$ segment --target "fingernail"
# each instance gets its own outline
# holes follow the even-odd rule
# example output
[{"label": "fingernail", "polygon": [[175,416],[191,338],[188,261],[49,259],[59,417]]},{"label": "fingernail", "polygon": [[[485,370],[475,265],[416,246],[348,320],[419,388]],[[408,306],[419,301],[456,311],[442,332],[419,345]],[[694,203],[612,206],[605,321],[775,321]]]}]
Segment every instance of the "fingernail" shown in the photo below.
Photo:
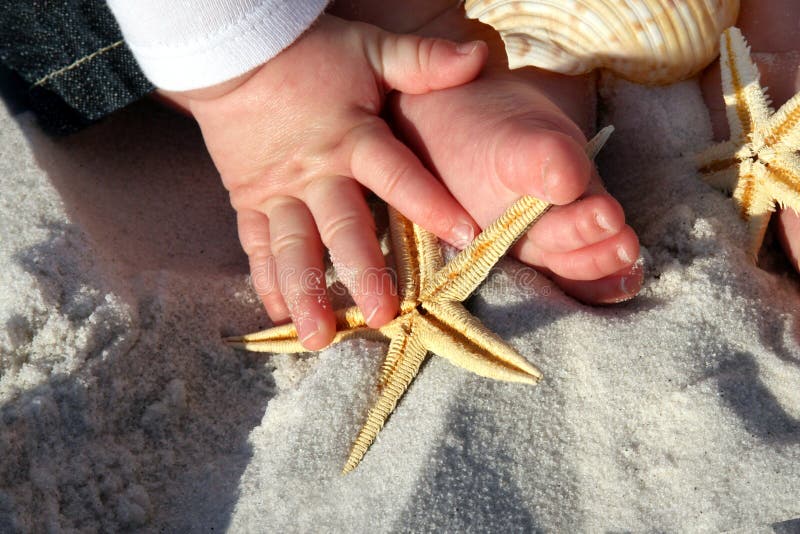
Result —
[{"label": "fingernail", "polygon": [[304,318],[299,320],[296,324],[297,330],[302,344],[314,336],[319,332],[319,328],[318,323],[314,320],[310,318]]},{"label": "fingernail", "polygon": [[375,296],[371,296],[364,300],[362,311],[366,312],[366,322],[369,324],[376,315],[380,309],[380,304],[378,298]]},{"label": "fingernail", "polygon": [[633,261],[628,253],[622,245],[617,246],[617,254],[620,260],[625,263],[628,264],[633,262],[631,261]]},{"label": "fingernail", "polygon": [[602,229],[608,232],[615,230],[610,224],[607,218],[602,214],[598,212],[595,215],[596,224]]},{"label": "fingernail", "polygon": [[460,249],[466,248],[471,243],[474,238],[474,233],[473,226],[468,223],[464,222],[456,225],[453,229],[451,234],[452,236],[452,245]]},{"label": "fingernail", "polygon": [[472,42],[461,43],[456,46],[456,52],[461,55],[470,55],[476,50],[480,43],[480,41],[470,41]]}]

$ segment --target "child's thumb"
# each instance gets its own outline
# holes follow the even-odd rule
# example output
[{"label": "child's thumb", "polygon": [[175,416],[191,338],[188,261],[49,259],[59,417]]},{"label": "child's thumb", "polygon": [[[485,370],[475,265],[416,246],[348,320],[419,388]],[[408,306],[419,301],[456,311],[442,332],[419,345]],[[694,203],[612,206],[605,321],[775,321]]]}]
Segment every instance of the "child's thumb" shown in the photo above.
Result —
[{"label": "child's thumb", "polygon": [[464,43],[457,43],[447,40],[435,38],[425,38],[413,35],[401,35],[384,32],[379,32],[369,55],[375,70],[389,88],[412,94],[420,94],[435,90],[457,86],[470,81],[478,75],[488,56],[488,49],[484,41],[475,41]]}]

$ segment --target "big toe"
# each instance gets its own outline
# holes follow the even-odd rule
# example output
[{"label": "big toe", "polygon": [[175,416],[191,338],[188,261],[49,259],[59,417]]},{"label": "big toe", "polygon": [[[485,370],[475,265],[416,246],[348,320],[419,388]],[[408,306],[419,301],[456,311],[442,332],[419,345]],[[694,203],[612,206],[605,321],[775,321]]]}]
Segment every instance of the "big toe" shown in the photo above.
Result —
[{"label": "big toe", "polygon": [[499,128],[491,143],[487,147],[489,151],[486,160],[491,163],[497,182],[517,194],[528,194],[558,205],[566,204],[575,200],[585,191],[591,177],[592,165],[584,152],[582,135],[578,134],[580,141],[562,123],[564,118],[559,115],[531,115],[511,118]]}]

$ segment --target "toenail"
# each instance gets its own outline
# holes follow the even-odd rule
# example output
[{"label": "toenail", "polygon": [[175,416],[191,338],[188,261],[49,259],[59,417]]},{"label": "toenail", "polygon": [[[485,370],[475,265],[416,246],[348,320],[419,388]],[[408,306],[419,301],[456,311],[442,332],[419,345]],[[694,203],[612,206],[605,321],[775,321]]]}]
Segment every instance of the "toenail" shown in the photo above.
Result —
[{"label": "toenail", "polygon": [[635,297],[637,291],[633,290],[633,292],[628,286],[631,279],[628,277],[622,277],[620,280],[621,295],[613,300],[614,303],[619,303],[624,302],[630,300]]},{"label": "toenail", "polygon": [[463,221],[455,226],[452,231],[452,245],[459,249],[466,248],[471,243],[474,238],[474,230],[472,225]]},{"label": "toenail", "polygon": [[319,327],[318,323],[314,320],[310,318],[302,318],[297,324],[297,328],[298,334],[301,339],[301,343],[303,343],[310,339],[314,336],[319,332]]},{"label": "toenail", "polygon": [[620,245],[617,248],[617,254],[619,258],[623,263],[628,264],[632,263],[633,261],[627,251],[626,251],[624,246]]},{"label": "toenail", "polygon": [[629,278],[627,277],[621,277],[620,280],[620,288],[624,295],[629,295],[631,292],[629,288],[628,289]]},{"label": "toenail", "polygon": [[549,173],[550,159],[546,158],[542,164],[541,171],[542,188],[544,197],[543,199],[553,204],[553,200],[551,195],[553,190],[558,186],[558,176],[551,173]]},{"label": "toenail", "polygon": [[611,232],[615,229],[611,225],[608,220],[602,213],[596,212],[595,217],[596,224],[603,230],[607,232]]},{"label": "toenail", "polygon": [[379,311],[380,309],[379,299],[375,296],[370,296],[365,300],[363,305],[363,309],[366,313],[366,322],[369,324]]}]

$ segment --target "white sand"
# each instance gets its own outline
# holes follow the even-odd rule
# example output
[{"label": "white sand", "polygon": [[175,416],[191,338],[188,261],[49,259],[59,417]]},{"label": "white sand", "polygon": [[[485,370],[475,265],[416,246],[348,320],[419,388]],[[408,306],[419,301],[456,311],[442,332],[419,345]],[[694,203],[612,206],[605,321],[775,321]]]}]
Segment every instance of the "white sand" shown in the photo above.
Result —
[{"label": "white sand", "polygon": [[142,105],[66,141],[54,142],[40,134],[28,115],[13,117],[0,109],[0,284],[0,531],[230,530],[237,532],[329,530],[333,531],[532,530],[561,531],[794,531],[800,512],[800,282],[775,251],[753,266],[741,248],[746,233],[729,201],[697,180],[690,167],[679,158],[710,142],[710,128],[695,81],[655,90],[610,82],[605,91],[606,118],[618,128],[598,163],[646,248],[646,287],[635,301],[618,307],[588,308],[565,297],[545,279],[507,259],[470,302],[471,310],[544,370],[545,380],[536,387],[491,382],[432,356],[359,468],[346,478],[338,474],[368,406],[384,344],[352,341],[311,356],[262,356],[234,352],[221,344],[220,335],[249,331],[267,324],[246,280],[246,262],[238,248],[232,214],[195,131],[185,120]]}]

